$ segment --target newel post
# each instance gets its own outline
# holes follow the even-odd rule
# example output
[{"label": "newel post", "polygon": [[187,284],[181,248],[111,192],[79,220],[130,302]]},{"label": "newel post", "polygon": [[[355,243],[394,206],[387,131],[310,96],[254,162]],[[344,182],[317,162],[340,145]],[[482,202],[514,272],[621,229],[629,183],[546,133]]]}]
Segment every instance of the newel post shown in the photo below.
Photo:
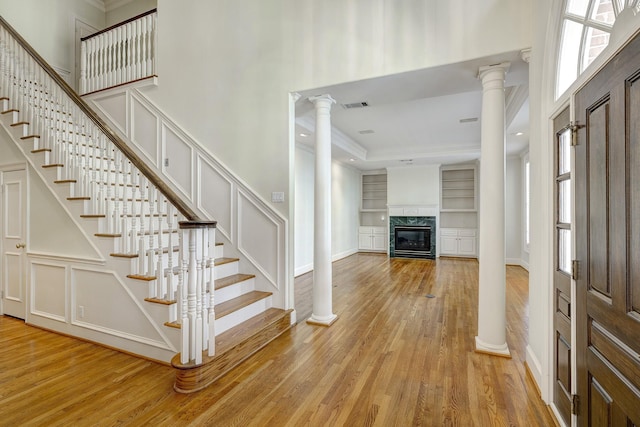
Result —
[{"label": "newel post", "polygon": [[[208,274],[208,270],[215,268],[209,254],[214,252],[211,246],[215,245],[215,221],[191,220],[193,221],[180,221],[179,226],[182,239],[180,258],[182,276],[179,281],[182,311],[181,320],[182,337],[181,344],[181,363],[192,362],[196,364],[202,364],[203,351],[208,349],[208,355],[215,351],[213,338],[214,324],[213,307],[208,305],[213,304],[214,274]],[[211,295],[207,298],[206,293],[207,288]]]}]

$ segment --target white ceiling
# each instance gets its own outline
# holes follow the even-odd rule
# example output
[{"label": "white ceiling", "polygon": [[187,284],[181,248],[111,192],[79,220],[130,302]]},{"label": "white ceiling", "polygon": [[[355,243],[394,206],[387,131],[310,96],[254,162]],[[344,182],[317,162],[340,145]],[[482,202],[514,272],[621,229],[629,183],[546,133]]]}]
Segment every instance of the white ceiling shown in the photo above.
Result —
[{"label": "white ceiling", "polygon": [[[506,113],[507,121],[506,149],[508,155],[521,153],[528,147],[528,64],[522,60],[520,52],[516,51],[454,64],[298,92],[302,95],[296,104],[296,142],[312,148],[314,144],[315,111],[309,97],[322,94],[330,94],[338,103],[331,109],[333,158],[362,170],[372,170],[397,166],[431,164],[453,164],[478,159],[480,154],[480,121],[482,97],[482,85],[477,76],[480,67],[507,61],[511,63],[505,82]],[[367,101],[368,107],[346,109],[343,104]],[[477,121],[460,123],[461,119],[477,118]]]}]

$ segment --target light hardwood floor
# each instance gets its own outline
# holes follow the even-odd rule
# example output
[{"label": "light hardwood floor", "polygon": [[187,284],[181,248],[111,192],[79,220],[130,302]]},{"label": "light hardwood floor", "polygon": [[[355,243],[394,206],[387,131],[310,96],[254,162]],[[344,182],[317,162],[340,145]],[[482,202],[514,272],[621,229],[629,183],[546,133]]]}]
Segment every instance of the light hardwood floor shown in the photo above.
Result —
[{"label": "light hardwood floor", "polygon": [[[86,425],[323,426],[551,426],[554,422],[524,369],[527,326],[527,272],[519,267],[507,267],[507,330],[512,359],[477,354],[473,351],[476,321],[478,263],[471,260],[441,259],[437,261],[392,259],[376,254],[358,254],[334,263],[334,311],[340,318],[329,329],[300,323],[207,390],[190,395],[176,394],[172,389],[174,374],[171,368],[94,345],[27,326],[22,321],[0,316],[0,426],[37,425],[82,426]],[[297,278],[301,311],[309,311],[309,298],[304,296],[310,274]]]}]

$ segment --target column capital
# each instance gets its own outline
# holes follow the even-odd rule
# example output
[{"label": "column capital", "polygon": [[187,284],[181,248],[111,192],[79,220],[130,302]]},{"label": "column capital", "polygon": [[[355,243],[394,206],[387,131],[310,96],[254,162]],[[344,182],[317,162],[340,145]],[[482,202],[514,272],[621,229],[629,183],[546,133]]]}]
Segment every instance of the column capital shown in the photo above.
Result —
[{"label": "column capital", "polygon": [[510,67],[510,62],[503,62],[503,63],[480,67],[478,73],[478,78],[482,80],[483,86],[486,82],[499,79],[503,80]]},{"label": "column capital", "polygon": [[322,94],[324,95],[320,95],[309,97],[308,100],[313,103],[317,106],[322,105],[327,105],[329,106],[337,102],[328,94]]},{"label": "column capital", "polygon": [[520,54],[523,61],[528,64],[530,63],[531,52],[532,48],[529,48],[521,50]]}]

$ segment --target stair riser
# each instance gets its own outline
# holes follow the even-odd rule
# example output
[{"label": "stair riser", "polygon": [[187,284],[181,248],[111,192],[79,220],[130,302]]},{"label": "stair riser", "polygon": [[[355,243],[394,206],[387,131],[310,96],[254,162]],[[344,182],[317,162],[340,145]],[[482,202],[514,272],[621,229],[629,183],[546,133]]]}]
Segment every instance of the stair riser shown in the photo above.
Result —
[{"label": "stair riser", "polygon": [[215,334],[218,335],[260,313],[272,307],[272,297],[270,296],[255,302],[245,307],[216,320],[215,327]]},{"label": "stair riser", "polygon": [[239,265],[238,261],[234,261],[236,262],[232,262],[216,266],[214,271],[216,279],[223,278],[235,274],[239,273]]},{"label": "stair riser", "polygon": [[215,245],[214,250],[214,258],[223,258],[224,256],[224,245]]},{"label": "stair riser", "polygon": [[255,280],[256,279],[252,278],[215,291],[215,304],[217,304],[228,301],[232,299],[240,296],[248,292],[255,290]]}]

